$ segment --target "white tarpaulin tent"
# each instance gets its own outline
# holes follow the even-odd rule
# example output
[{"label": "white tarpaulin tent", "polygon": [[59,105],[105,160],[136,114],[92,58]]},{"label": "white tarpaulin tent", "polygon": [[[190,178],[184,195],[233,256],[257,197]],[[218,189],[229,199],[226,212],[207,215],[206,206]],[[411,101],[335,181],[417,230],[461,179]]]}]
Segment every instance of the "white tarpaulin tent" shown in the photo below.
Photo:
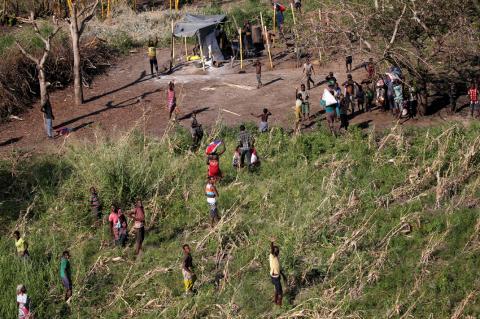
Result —
[{"label": "white tarpaulin tent", "polygon": [[198,15],[186,14],[184,20],[177,23],[174,27],[174,31],[173,33],[175,37],[190,37],[197,36],[200,45],[202,46],[203,54],[208,56],[209,50],[213,56],[212,59],[215,61],[219,61],[224,60],[224,58],[217,41],[216,36],[216,27],[227,19],[225,15],[210,15],[206,16],[202,15]]}]

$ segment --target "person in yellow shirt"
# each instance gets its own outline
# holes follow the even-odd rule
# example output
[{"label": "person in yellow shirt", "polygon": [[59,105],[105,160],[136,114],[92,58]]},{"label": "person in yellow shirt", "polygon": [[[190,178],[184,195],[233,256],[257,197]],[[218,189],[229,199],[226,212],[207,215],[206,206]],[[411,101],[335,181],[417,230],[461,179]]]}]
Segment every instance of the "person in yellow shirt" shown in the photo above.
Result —
[{"label": "person in yellow shirt", "polygon": [[15,231],[14,233],[15,243],[16,249],[18,256],[25,258],[29,256],[28,249],[28,244],[26,240],[22,237],[21,236],[19,231]]},{"label": "person in yellow shirt", "polygon": [[279,258],[279,247],[274,244],[274,239],[272,239],[270,245],[270,253],[269,258],[270,272],[271,280],[275,288],[274,301],[275,304],[281,306],[282,304],[283,292],[281,283],[280,276],[286,281],[287,280],[281,268]]},{"label": "person in yellow shirt", "polygon": [[152,77],[154,77],[155,76],[153,72],[154,66],[156,71],[157,76],[159,76],[158,69],[158,64],[156,56],[156,50],[158,43],[158,39],[156,36],[155,41],[151,40],[148,41],[148,45],[147,54],[149,58],[151,73]]}]

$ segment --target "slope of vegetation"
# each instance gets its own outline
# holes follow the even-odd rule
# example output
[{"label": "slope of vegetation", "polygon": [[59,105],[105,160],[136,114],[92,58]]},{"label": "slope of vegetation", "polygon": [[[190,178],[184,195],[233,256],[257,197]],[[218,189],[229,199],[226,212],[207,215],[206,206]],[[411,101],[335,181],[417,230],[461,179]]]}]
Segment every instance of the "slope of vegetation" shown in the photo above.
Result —
[{"label": "slope of vegetation", "polygon": [[[1,270],[0,318],[15,318],[15,286],[21,282],[27,285],[38,318],[384,318],[451,318],[480,314],[478,270],[480,241],[479,189],[480,143],[477,124],[468,128],[454,125],[427,130],[395,128],[383,134],[356,130],[336,139],[321,129],[310,134],[292,137],[276,128],[268,134],[257,136],[257,148],[263,162],[256,172],[236,171],[229,164],[236,138],[234,130],[225,128],[214,129],[209,138],[220,137],[227,143],[227,152],[221,160],[225,178],[219,183],[221,222],[212,230],[208,224],[208,210],[203,192],[206,170],[203,153],[192,154],[187,151],[189,138],[184,130],[172,127],[160,140],[147,138],[136,132],[111,140],[98,135],[94,142],[71,142],[62,155],[28,157],[16,153],[0,167],[2,226],[0,265]],[[135,260],[132,247],[123,250],[112,247],[106,223],[92,228],[88,203],[88,188],[97,186],[107,214],[110,203],[115,202],[128,210],[137,196],[143,198],[146,209],[147,230],[144,255]],[[284,307],[276,308],[272,302],[273,289],[268,276],[269,239],[272,235],[277,238],[288,283]],[[191,244],[198,277],[196,296],[184,297],[180,268],[182,243]],[[74,296],[69,306],[63,305],[61,284],[58,277],[59,256],[65,248],[72,253]],[[25,232],[31,244],[31,259],[25,263],[15,258],[13,242],[7,235],[16,228]]]}]

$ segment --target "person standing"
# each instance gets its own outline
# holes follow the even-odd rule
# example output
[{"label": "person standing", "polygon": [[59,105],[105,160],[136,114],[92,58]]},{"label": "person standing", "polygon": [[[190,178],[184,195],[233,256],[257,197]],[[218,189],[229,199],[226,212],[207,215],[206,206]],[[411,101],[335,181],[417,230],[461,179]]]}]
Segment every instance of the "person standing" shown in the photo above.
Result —
[{"label": "person standing", "polygon": [[253,145],[253,139],[250,134],[251,133],[247,132],[245,127],[242,123],[242,125],[240,125],[240,131],[238,137],[238,147],[240,150],[240,157],[241,155],[240,166],[245,167],[245,161],[249,167],[251,163],[251,149]]},{"label": "person standing", "polygon": [[275,10],[276,20],[279,32],[282,37],[283,37],[283,32],[284,16],[283,12],[286,10],[285,6],[284,6],[277,1],[279,0],[274,0],[273,5]]},{"label": "person standing", "polygon": [[192,143],[190,150],[194,153],[199,147],[204,134],[204,132],[201,124],[199,124],[196,118],[196,114],[194,113],[193,112],[192,117],[191,129]]},{"label": "person standing", "polygon": [[358,110],[362,112],[366,111],[365,110],[364,108],[365,106],[365,92],[363,89],[362,85],[358,85],[358,89],[356,94],[357,106]]},{"label": "person standing", "polygon": [[369,58],[369,60],[365,65],[365,70],[367,71],[367,75],[368,79],[372,80],[374,78],[375,72],[375,64],[373,60],[373,58]]},{"label": "person standing", "polygon": [[272,239],[270,245],[269,266],[270,264],[270,275],[272,283],[275,289],[274,298],[274,303],[279,306],[281,306],[283,297],[283,291],[281,283],[281,276],[286,282],[286,277],[282,271],[279,259],[279,247],[274,244],[274,239]]},{"label": "person standing", "polygon": [[113,205],[112,204],[110,213],[108,218],[110,230],[112,238],[114,245],[117,245],[119,242],[119,229],[118,225],[119,221],[119,217],[117,209],[115,205]]},{"label": "person standing", "polygon": [[[329,129],[331,133],[335,136],[336,135],[335,126],[334,128],[335,116],[335,108],[337,107],[338,103],[337,101],[337,104],[333,104],[325,105],[325,109],[326,121]],[[329,86],[328,90],[330,94],[338,100],[335,93],[334,88]]]},{"label": "person standing", "polygon": [[268,123],[268,118],[273,114],[266,108],[264,108],[261,115],[256,115],[252,113],[250,114],[253,116],[261,119],[259,126],[259,132],[262,133],[268,132],[269,128]]},{"label": "person standing", "polygon": [[102,218],[101,215],[101,206],[98,194],[95,188],[91,186],[90,191],[91,194],[90,199],[90,205],[92,214],[94,219],[99,220]]},{"label": "person standing", "polygon": [[340,119],[340,125],[338,131],[340,131],[343,127],[347,132],[349,124],[348,115],[349,103],[345,96],[342,94],[340,94],[339,99],[339,106],[338,110]]},{"label": "person standing", "polygon": [[155,41],[151,40],[151,38],[148,42],[147,55],[148,55],[151,73],[151,76],[154,77],[154,69],[155,67],[156,75],[159,76],[158,65],[156,54],[156,50],[158,43],[158,38],[156,36]]},{"label": "person standing", "polygon": [[18,318],[21,319],[27,319],[31,318],[30,311],[30,302],[25,285],[21,284],[17,286],[16,291],[16,300],[18,308]]},{"label": "person standing", "polygon": [[251,50],[253,49],[252,30],[250,22],[247,20],[245,20],[244,23],[242,31],[244,41],[246,48],[246,50]]},{"label": "person standing", "polygon": [[196,277],[194,271],[193,259],[191,255],[191,251],[189,245],[185,243],[182,247],[183,252],[184,256],[182,264],[182,271],[183,279],[184,283],[185,295],[188,295],[193,293],[193,287]]},{"label": "person standing", "polygon": [[50,99],[48,93],[47,94],[46,100],[45,102],[42,106],[41,108],[41,112],[43,112],[45,127],[48,139],[49,138],[54,138],[53,131],[53,120],[55,119],[50,101]]},{"label": "person standing", "polygon": [[22,238],[19,231],[15,231],[14,233],[16,252],[17,250],[17,255],[20,257],[25,258],[29,257],[28,247],[28,243],[23,236]]},{"label": "person standing", "polygon": [[295,132],[299,132],[301,127],[302,115],[302,108],[303,102],[301,94],[297,94],[294,107],[293,106],[294,111],[295,121]]},{"label": "person standing", "polygon": [[134,225],[136,241],[135,242],[135,254],[138,255],[142,250],[142,246],[145,236],[145,228],[144,224],[145,220],[145,214],[143,205],[141,200],[139,198],[136,202],[135,207],[133,211],[131,211],[129,216],[134,220]]},{"label": "person standing", "polygon": [[60,275],[62,282],[63,285],[65,289],[65,301],[68,301],[69,299],[72,295],[72,286],[71,273],[70,258],[70,254],[68,250],[65,250],[62,254],[62,255],[60,263]]},{"label": "person standing", "polygon": [[127,220],[125,216],[119,208],[119,221],[118,219],[119,227],[118,231],[119,237],[119,244],[121,247],[125,247],[128,240],[128,225]]},{"label": "person standing", "polygon": [[350,54],[346,56],[346,73],[351,73],[352,71],[353,58],[352,54]]},{"label": "person standing", "polygon": [[169,112],[169,119],[171,119],[172,115],[176,108],[176,100],[175,87],[174,82],[170,81],[168,86],[167,93],[167,105]]},{"label": "person standing", "polygon": [[213,177],[208,177],[207,186],[206,184],[205,191],[206,197],[210,212],[210,223],[212,228],[214,227],[215,223],[217,223],[220,219],[218,212],[217,203],[217,199],[219,196],[219,194],[215,184],[216,179]]},{"label": "person standing", "polygon": [[468,91],[469,98],[470,100],[471,116],[474,117],[474,112],[476,112],[478,118],[478,113],[479,103],[478,98],[479,92],[476,84],[474,83],[473,82],[469,90]]},{"label": "person standing", "polygon": [[413,80],[410,84],[409,89],[408,109],[409,118],[413,118],[415,117],[417,113],[418,101],[418,93],[416,85],[414,81]]},{"label": "person standing", "polygon": [[366,93],[365,91],[366,103],[366,110],[367,112],[371,112],[373,105],[374,96],[374,92],[370,86],[367,86]]},{"label": "person standing", "polygon": [[263,86],[261,79],[262,68],[262,64],[261,64],[260,60],[256,60],[255,65],[256,74],[257,84],[257,89],[258,89]]},{"label": "person standing", "polygon": [[314,87],[315,83],[312,78],[312,75],[315,75],[315,71],[313,66],[310,61],[310,59],[308,56],[304,65],[303,70],[303,75],[304,73],[306,77],[307,85],[306,83],[307,90],[310,90],[310,84],[311,82]]},{"label": "person standing", "polygon": [[325,79],[325,80],[327,83],[328,87],[333,89],[337,83],[337,80],[334,75],[333,72],[329,72],[329,74]]},{"label": "person standing", "polygon": [[353,115],[354,111],[354,106],[355,90],[355,86],[360,86],[353,79],[351,74],[347,74],[347,81],[343,82],[343,86],[345,90],[345,98],[347,106],[347,107],[351,107],[351,111]]},{"label": "person standing", "polygon": [[296,90],[296,97],[299,93],[302,97],[302,104],[301,108],[302,116],[303,120],[306,120],[310,118],[310,109],[309,96],[310,98],[309,92],[306,88],[304,84],[302,83],[300,87],[300,92],[297,87]]},{"label": "person standing", "polygon": [[395,81],[394,90],[394,99],[395,111],[398,118],[401,118],[403,113],[403,86],[401,82],[397,81]]},{"label": "person standing", "polygon": [[142,203],[140,200],[136,200],[134,209],[128,212],[127,216],[133,220],[134,225],[133,227],[135,235],[135,255],[138,255],[142,249],[142,245],[144,240],[145,234],[145,230],[144,225],[145,215]]}]

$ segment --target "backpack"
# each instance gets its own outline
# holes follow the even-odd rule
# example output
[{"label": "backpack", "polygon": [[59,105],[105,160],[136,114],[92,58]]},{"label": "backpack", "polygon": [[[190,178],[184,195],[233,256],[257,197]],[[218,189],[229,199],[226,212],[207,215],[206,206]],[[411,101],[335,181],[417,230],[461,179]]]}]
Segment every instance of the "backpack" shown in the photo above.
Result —
[{"label": "backpack", "polygon": [[284,12],[286,9],[286,7],[284,5],[280,4],[278,4],[278,8],[280,12]]},{"label": "backpack", "polygon": [[210,159],[212,160],[209,160],[208,174],[208,176],[218,176],[220,171],[219,167],[219,163],[218,160],[214,159]]}]

